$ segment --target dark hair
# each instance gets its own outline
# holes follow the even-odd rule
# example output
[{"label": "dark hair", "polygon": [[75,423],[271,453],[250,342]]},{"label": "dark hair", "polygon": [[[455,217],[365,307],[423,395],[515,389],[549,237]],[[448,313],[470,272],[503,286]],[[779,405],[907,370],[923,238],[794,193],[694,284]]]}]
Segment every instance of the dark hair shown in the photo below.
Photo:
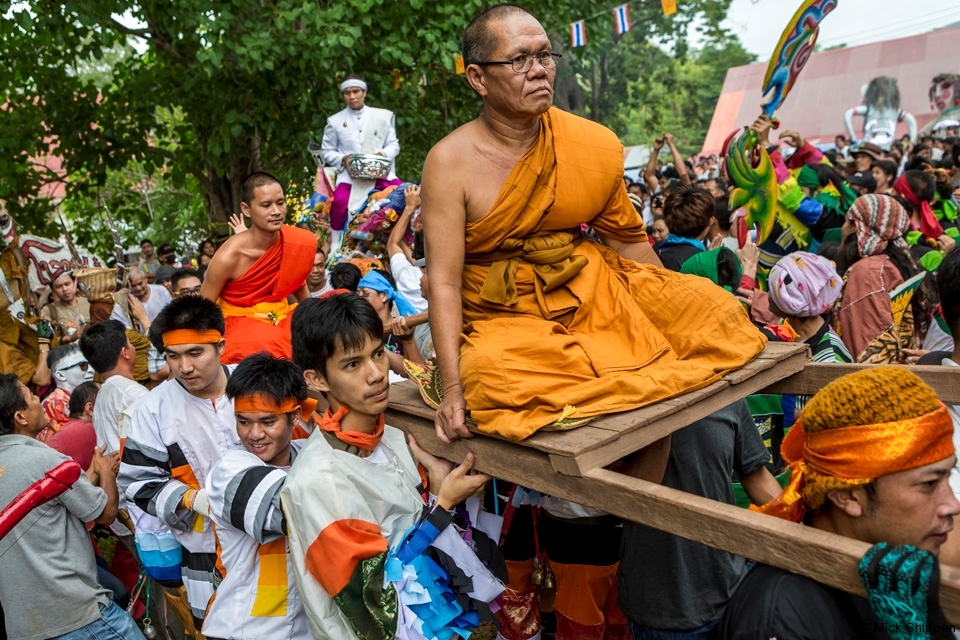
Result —
[{"label": "dark hair", "polygon": [[944,258],[938,268],[936,277],[939,296],[944,318],[955,340],[960,340],[960,245],[951,250]]},{"label": "dark hair", "polygon": [[[936,182],[933,176],[925,171],[917,170],[909,170],[904,173],[907,183],[914,194],[920,201],[933,202],[936,194]],[[913,211],[915,207],[902,196],[898,195],[894,197],[909,211]]]},{"label": "dark hair", "polygon": [[216,244],[209,237],[200,241],[199,245],[197,250],[198,254],[203,254],[203,248],[208,244],[214,245],[213,246],[216,251]]},{"label": "dark hair", "polygon": [[741,267],[738,259],[734,252],[725,247],[721,247],[717,254],[717,267],[718,285],[722,287],[730,287],[735,292],[740,287],[741,281]]},{"label": "dark hair", "polygon": [[328,361],[339,349],[343,351],[355,351],[362,348],[368,337],[383,341],[383,325],[377,313],[369,303],[356,295],[348,294],[339,294],[321,298],[311,298],[299,303],[292,317],[291,332],[294,362],[304,370],[314,370],[326,376]]},{"label": "dark hair", "polygon": [[190,296],[176,297],[163,308],[154,320],[149,331],[149,338],[154,347],[162,353],[164,351],[163,334],[169,331],[181,329],[191,329],[199,331],[216,330],[222,334],[225,330],[225,325],[222,313],[216,304],[203,296]]},{"label": "dark hair", "polygon": [[203,277],[200,272],[192,268],[182,268],[173,272],[170,278],[171,282],[171,290],[175,291],[177,290],[177,286],[181,280],[191,277],[197,277],[202,283]]},{"label": "dark hair", "polygon": [[835,240],[821,242],[817,250],[817,254],[830,260],[836,262],[837,260],[837,256],[840,246],[840,242]]},{"label": "dark hair", "polygon": [[489,61],[499,43],[497,38],[488,26],[492,21],[504,19],[516,13],[532,15],[528,10],[516,4],[510,3],[502,3],[490,6],[473,18],[465,30],[461,42],[461,52],[465,66]]},{"label": "dark hair", "polygon": [[729,231],[731,227],[729,204],[726,199],[721,198],[719,199],[715,199],[714,216],[720,229],[724,231]]},{"label": "dark hair", "polygon": [[255,172],[244,179],[241,184],[241,201],[249,205],[253,199],[256,188],[274,184],[283,185],[276,177],[269,173],[265,172]]},{"label": "dark hair", "polygon": [[323,254],[325,259],[327,258],[327,253],[323,248],[322,246],[318,245],[316,249],[316,253],[321,253]]},{"label": "dark hair", "polygon": [[332,289],[346,289],[350,291],[355,292],[362,277],[362,273],[356,265],[349,263],[339,263],[334,266],[330,273],[329,281]]},{"label": "dark hair", "polygon": [[359,74],[355,73],[349,73],[344,77],[343,81],[354,80],[358,80],[362,82],[366,83],[365,78]]},{"label": "dark hair", "polygon": [[950,155],[954,161],[955,165],[960,165],[960,139],[955,139],[951,147],[951,151]]},{"label": "dark hair", "polygon": [[714,213],[715,199],[706,189],[696,186],[688,185],[676,188],[668,194],[663,206],[664,220],[671,233],[687,238],[695,238],[702,234],[709,225]]},{"label": "dark hair", "polygon": [[874,161],[872,166],[880,169],[883,173],[887,175],[891,182],[896,178],[898,167],[896,163],[891,160],[885,159]]},{"label": "dark hair", "polygon": [[148,243],[152,245],[150,246],[154,246],[154,244],[152,240],[146,238],[141,240],[140,244],[141,248],[143,244]]},{"label": "dark hair", "polygon": [[120,357],[122,349],[128,345],[128,339],[125,327],[119,320],[109,319],[94,323],[86,327],[79,340],[80,349],[84,356],[97,373],[102,375],[116,367]]},{"label": "dark hair", "polygon": [[48,368],[52,371],[54,370],[57,363],[65,357],[80,350],[77,345],[65,344],[67,345],[61,345],[50,350],[47,355],[47,362]]},{"label": "dark hair", "polygon": [[77,386],[71,394],[69,402],[69,418],[79,418],[83,413],[85,405],[90,402],[95,402],[99,389],[99,383],[92,381],[87,381]]},{"label": "dark hair", "polygon": [[911,171],[922,171],[926,168],[932,166],[932,162],[924,157],[917,155],[910,158],[904,165],[904,172]]},{"label": "dark hair", "polygon": [[239,396],[247,396],[261,394],[271,398],[279,403],[291,397],[301,403],[306,397],[306,385],[302,370],[290,360],[274,357],[266,353],[260,353],[244,358],[229,377],[226,388],[226,395],[233,400]]},{"label": "dark hair", "polygon": [[0,435],[9,435],[15,431],[14,415],[19,411],[23,411],[28,408],[28,404],[22,393],[18,384],[19,380],[16,374],[12,373],[0,374]]}]

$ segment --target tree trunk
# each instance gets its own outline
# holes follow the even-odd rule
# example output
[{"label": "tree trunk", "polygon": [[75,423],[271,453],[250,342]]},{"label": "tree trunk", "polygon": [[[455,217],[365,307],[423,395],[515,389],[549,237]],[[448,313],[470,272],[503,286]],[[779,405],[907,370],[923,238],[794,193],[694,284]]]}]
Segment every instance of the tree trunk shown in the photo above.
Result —
[{"label": "tree trunk", "polygon": [[227,223],[230,216],[234,214],[240,215],[241,211],[240,207],[241,197],[240,188],[244,179],[251,174],[262,170],[260,163],[260,136],[258,131],[247,138],[246,152],[241,155],[231,156],[225,172],[209,163],[205,165],[202,176],[197,175],[205,189],[205,198],[209,220],[213,223]]}]

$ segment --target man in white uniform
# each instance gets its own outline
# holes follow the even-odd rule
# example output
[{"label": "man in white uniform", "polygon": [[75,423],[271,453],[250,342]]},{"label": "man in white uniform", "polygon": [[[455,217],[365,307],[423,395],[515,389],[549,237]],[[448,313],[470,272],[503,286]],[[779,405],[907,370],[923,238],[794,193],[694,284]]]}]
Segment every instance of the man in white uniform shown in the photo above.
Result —
[{"label": "man in white uniform", "polygon": [[[334,198],[330,212],[332,236],[331,248],[337,248],[347,221],[347,214],[361,205],[371,188],[382,189],[391,184],[399,184],[394,171],[394,162],[400,151],[395,126],[395,115],[389,110],[370,107],[365,105],[367,85],[361,76],[350,73],[340,85],[347,107],[327,120],[321,145],[321,156],[326,165],[338,168]],[[352,179],[347,170],[347,164],[352,154],[382,155],[391,161],[391,171],[386,179],[370,180]],[[354,183],[358,189],[353,190]]]}]

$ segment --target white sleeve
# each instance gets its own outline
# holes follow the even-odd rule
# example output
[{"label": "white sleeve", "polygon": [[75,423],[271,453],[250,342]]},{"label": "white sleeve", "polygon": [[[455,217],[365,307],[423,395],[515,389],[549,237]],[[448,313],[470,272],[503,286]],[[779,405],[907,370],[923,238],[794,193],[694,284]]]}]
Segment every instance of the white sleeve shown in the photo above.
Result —
[{"label": "white sleeve", "polygon": [[339,169],[345,155],[338,150],[338,138],[337,131],[330,118],[328,118],[324,131],[321,143],[321,156],[326,166],[335,167]]},{"label": "white sleeve", "polygon": [[396,132],[395,123],[395,116],[392,112],[389,126],[382,150],[383,155],[392,161],[399,155],[400,150],[400,146]]}]

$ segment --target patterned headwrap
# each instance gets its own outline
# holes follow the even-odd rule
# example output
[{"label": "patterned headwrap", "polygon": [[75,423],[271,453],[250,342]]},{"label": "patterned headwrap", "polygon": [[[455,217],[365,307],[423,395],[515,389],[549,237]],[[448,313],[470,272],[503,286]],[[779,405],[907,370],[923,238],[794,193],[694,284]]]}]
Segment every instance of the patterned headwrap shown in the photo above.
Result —
[{"label": "patterned headwrap", "polygon": [[780,310],[794,317],[813,317],[825,313],[838,298],[841,290],[842,281],[831,261],[819,255],[798,251],[781,258],[772,269],[768,277],[769,294],[773,302]]},{"label": "patterned headwrap", "polygon": [[938,399],[936,393],[915,374],[902,367],[875,367],[838,378],[818,392],[806,405],[801,420],[797,421],[781,447],[781,454],[791,467],[790,482],[781,494],[769,503],[753,510],[798,522],[808,513],[817,511],[825,504],[829,492],[863,486],[880,477],[932,464],[948,457],[954,453],[952,420],[947,409]]},{"label": "patterned headwrap", "polygon": [[874,194],[868,194],[858,198],[848,212],[847,216],[856,226],[857,242],[861,258],[881,254],[890,242],[908,252],[909,248],[903,237],[908,230],[910,221],[909,215],[902,205],[892,197]]}]

